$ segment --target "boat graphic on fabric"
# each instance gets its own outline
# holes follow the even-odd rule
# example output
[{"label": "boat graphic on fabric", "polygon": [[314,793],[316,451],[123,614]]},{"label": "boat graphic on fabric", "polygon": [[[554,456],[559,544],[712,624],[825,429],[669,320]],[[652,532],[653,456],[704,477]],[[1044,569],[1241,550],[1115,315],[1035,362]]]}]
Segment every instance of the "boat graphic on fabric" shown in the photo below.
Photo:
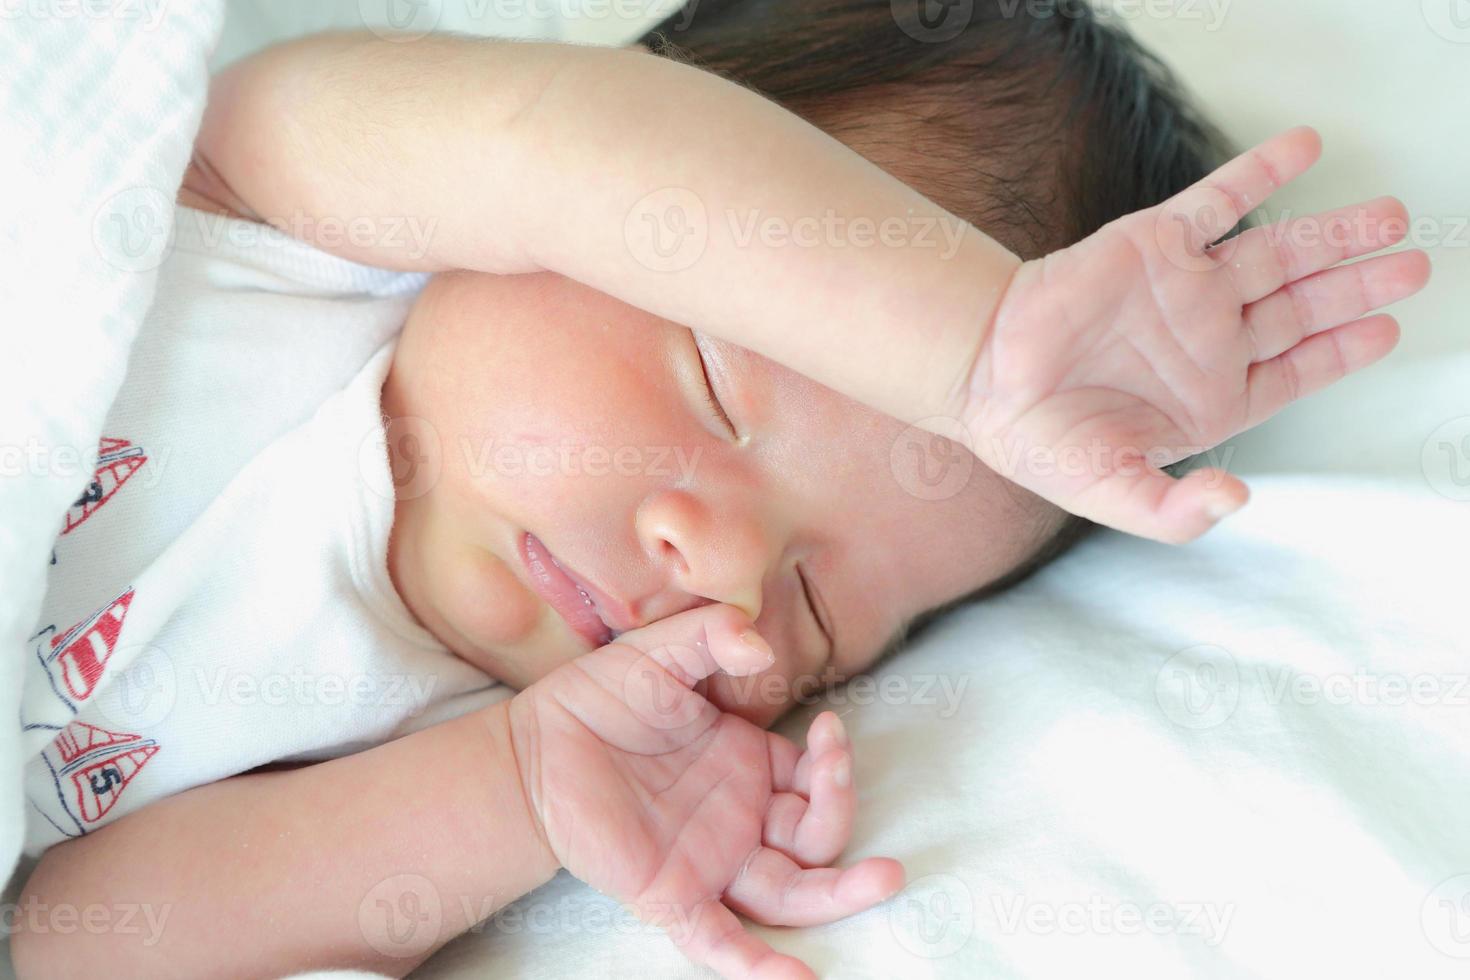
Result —
[{"label": "boat graphic on fabric", "polygon": [[[156,740],[129,733],[111,731],[74,720],[63,728],[41,755],[54,780],[57,807],[50,805],[51,801],[32,798],[31,802],[60,830],[70,836],[77,836],[99,821],[111,811],[126,788],[159,749]],[[73,833],[68,824],[76,826]]]},{"label": "boat graphic on fabric", "polygon": [[85,620],[50,638],[50,651],[39,645],[36,652],[51,681],[52,690],[75,713],[78,703],[89,698],[95,690],[114,651],[128,610],[134,596],[134,590],[130,588]]},{"label": "boat graphic on fabric", "polygon": [[99,456],[93,479],[84,492],[69,508],[61,535],[67,535],[108,502],[114,494],[148,459],[142,447],[135,446],[125,439],[103,437],[99,444]]}]

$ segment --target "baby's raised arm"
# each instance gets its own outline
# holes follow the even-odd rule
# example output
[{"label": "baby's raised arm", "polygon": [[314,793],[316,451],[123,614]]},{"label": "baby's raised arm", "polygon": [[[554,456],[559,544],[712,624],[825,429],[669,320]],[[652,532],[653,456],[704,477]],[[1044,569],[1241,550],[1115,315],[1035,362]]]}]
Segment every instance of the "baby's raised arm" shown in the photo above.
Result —
[{"label": "baby's raised arm", "polygon": [[[466,269],[497,273],[553,270],[657,315],[745,346],[891,414],[913,418],[942,411],[941,398],[961,383],[1003,288],[1021,262],[1003,247],[818,129],[757,94],[708,72],[636,50],[435,36],[397,44],[366,33],[316,36],[268,49],[223,71],[214,83],[197,147],[205,163],[255,215],[353,260],[412,270]],[[426,251],[406,234],[387,235],[404,218],[430,229]],[[355,220],[365,232],[353,241],[343,231]]]},{"label": "baby's raised arm", "polygon": [[[728,80],[654,56],[627,50],[438,37],[402,45],[365,35],[331,35],[270,49],[220,75],[198,144],[205,165],[259,216],[348,257],[401,268],[560,273],[650,312],[751,349],[882,411],[964,442],[989,468],[1070,512],[1131,533],[1170,542],[1190,541],[1246,502],[1247,488],[1231,474],[1209,469],[1176,481],[1161,468],[1208,449],[1388,354],[1398,342],[1398,322],[1371,312],[1423,289],[1431,273],[1424,253],[1400,252],[1337,268],[1403,241],[1409,228],[1404,205],[1390,198],[1224,238],[1241,220],[1317,162],[1322,144],[1312,129],[1295,129],[1251,151],[1167,202],[1119,219],[1068,249],[1027,262],[794,115]],[[370,238],[405,217],[433,223],[426,252]],[[321,237],[324,218],[337,234],[357,221],[357,240]],[[877,230],[866,248],[853,239],[858,220]]]}]

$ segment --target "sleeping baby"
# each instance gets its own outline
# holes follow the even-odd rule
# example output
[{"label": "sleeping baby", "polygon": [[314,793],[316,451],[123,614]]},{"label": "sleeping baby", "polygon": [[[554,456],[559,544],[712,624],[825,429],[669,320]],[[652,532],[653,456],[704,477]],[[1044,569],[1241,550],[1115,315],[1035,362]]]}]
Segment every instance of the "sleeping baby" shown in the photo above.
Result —
[{"label": "sleeping baby", "polygon": [[[41,856],[20,901],[12,950],[19,976],[272,976],[336,966],[403,975],[443,944],[565,869],[666,932],[692,960],[728,977],[810,975],[743,926],[823,924],[875,905],[903,887],[902,866],[877,856],[838,869],[857,805],[852,744],[834,712],[817,714],[801,747],[764,729],[813,689],[860,674],[939,612],[1020,581],[1097,524],[1175,544],[1193,540],[1246,502],[1245,486],[1223,470],[1176,465],[1388,354],[1399,328],[1376,310],[1424,287],[1428,259],[1406,251],[1339,266],[1400,242],[1408,216],[1392,198],[1242,232],[1247,215],[1317,161],[1317,134],[1295,129],[1220,167],[1219,142],[1157,62],[1078,5],[979,4],[963,31],[940,39],[887,2],[724,7],[629,50],[427,36],[320,35],[265,50],[218,75],[179,200],[171,249],[99,449],[95,477],[61,528],[22,700],[30,854]],[[167,915],[147,934],[27,929],[26,910],[65,902],[142,903]]]}]

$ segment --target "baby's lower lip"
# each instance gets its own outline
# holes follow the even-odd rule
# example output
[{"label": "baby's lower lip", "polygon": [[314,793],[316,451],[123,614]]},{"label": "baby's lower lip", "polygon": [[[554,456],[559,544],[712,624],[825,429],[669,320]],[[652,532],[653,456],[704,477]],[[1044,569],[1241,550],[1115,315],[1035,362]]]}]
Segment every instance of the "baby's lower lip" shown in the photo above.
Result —
[{"label": "baby's lower lip", "polygon": [[576,632],[589,642],[594,649],[613,641],[613,633],[603,621],[591,599],[556,563],[555,559],[540,540],[528,532],[521,539],[521,553],[534,591],[544,601]]}]

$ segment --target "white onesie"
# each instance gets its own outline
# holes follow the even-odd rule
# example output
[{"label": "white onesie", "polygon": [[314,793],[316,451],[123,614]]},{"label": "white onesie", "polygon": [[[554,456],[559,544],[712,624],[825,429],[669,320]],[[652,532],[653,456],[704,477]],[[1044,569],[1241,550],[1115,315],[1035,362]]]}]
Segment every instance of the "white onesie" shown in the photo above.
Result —
[{"label": "white onesie", "polygon": [[354,752],[510,695],[487,675],[452,654],[414,621],[391,585],[385,559],[394,506],[379,403],[396,336],[425,277],[374,269],[341,260],[259,225],[180,208],[175,238],[103,434],[94,479],[60,527],[41,620],[29,644],[20,723],[26,752],[27,854],[88,832],[159,798],[273,762],[320,760]]}]

